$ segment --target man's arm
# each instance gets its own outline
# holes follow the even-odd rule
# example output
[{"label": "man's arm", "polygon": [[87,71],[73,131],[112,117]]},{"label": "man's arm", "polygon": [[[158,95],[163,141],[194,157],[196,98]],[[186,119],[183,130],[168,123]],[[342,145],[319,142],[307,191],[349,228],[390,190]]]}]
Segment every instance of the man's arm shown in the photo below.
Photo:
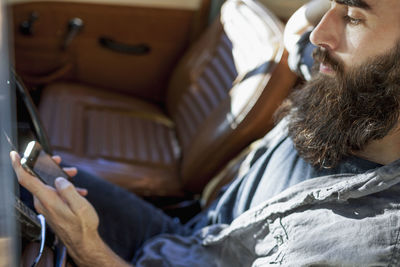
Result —
[{"label": "man's arm", "polygon": [[101,238],[98,232],[99,218],[93,206],[83,197],[79,193],[76,189],[70,182],[63,178],[57,178],[55,184],[55,189],[42,183],[40,180],[26,172],[22,167],[20,163],[20,156],[15,152],[11,152],[10,155],[14,169],[17,175],[19,183],[34,195],[34,201],[36,210],[45,216],[48,223],[65,245],[70,255],[79,266],[131,266],[114,253],[104,242]]},{"label": "man's arm", "polygon": [[287,23],[285,27],[284,38],[284,42],[285,46],[289,53],[293,51],[296,44],[300,38],[303,33],[314,26],[316,26],[330,7],[330,0],[313,0],[308,3],[296,11],[291,17]]}]

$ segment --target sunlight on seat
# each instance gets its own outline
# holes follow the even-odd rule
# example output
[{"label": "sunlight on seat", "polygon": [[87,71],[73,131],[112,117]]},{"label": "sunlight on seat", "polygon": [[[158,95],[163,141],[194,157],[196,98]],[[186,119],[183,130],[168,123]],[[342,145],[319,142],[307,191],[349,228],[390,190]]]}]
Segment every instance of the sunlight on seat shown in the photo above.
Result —
[{"label": "sunlight on seat", "polygon": [[250,9],[245,5],[241,5],[238,9],[237,4],[233,1],[223,9],[222,20],[226,34],[232,43],[232,51],[234,62],[238,75],[230,92],[231,106],[230,114],[227,115],[227,119],[230,123],[233,130],[244,119],[251,108],[262,93],[267,82],[265,73],[271,72],[271,68],[276,62],[276,58],[280,58],[282,51],[280,44],[282,41],[282,36],[281,29],[273,22],[271,23],[258,16],[251,15],[256,11]]}]

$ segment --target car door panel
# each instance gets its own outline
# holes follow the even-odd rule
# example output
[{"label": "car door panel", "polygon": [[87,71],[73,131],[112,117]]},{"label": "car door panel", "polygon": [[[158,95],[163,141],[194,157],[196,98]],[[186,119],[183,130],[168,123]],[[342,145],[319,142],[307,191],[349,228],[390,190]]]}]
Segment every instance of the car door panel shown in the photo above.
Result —
[{"label": "car door panel", "polygon": [[[120,2],[110,4],[87,2],[64,1],[58,2],[28,2],[12,4],[14,27],[14,36],[15,58],[17,72],[31,85],[40,84],[51,82],[52,75],[58,72],[60,77],[53,78],[80,82],[133,95],[142,97],[158,102],[162,101],[170,73],[189,42],[191,28],[196,12],[194,4],[177,7],[180,2],[175,0],[167,7],[156,1],[149,1],[148,6],[137,4],[131,4],[127,5]],[[119,45],[126,47],[145,45],[150,49],[148,53],[140,54],[123,53],[111,50],[100,43],[101,38],[114,41]],[[80,18],[84,24],[82,30],[76,34],[66,49],[61,49],[68,31],[68,22],[73,18]],[[29,20],[33,12],[37,14],[37,18],[32,24],[32,35],[24,34],[21,30],[21,24]]]}]

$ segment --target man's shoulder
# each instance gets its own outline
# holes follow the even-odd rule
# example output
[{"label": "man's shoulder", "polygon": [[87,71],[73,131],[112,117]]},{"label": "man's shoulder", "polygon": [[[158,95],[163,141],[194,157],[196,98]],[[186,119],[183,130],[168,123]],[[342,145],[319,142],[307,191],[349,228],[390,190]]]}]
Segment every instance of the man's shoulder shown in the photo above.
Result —
[{"label": "man's shoulder", "polygon": [[288,136],[288,132],[287,127],[288,123],[288,119],[285,117],[272,129],[262,138],[256,141],[251,145],[249,149],[250,151],[247,156],[245,162],[247,162],[249,167],[253,165],[257,160],[267,153],[269,153],[277,148]]},{"label": "man's shoulder", "polygon": [[262,139],[265,146],[269,147],[274,143],[287,137],[288,135],[288,128],[289,118],[285,117],[279,121],[272,130],[269,131]]}]

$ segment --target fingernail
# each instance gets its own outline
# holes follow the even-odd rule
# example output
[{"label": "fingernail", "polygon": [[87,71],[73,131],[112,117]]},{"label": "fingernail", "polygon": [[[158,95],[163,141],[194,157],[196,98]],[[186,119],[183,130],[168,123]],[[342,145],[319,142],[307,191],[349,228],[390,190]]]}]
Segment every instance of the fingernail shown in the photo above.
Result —
[{"label": "fingernail", "polygon": [[18,153],[15,151],[11,151],[10,154],[11,159],[14,160],[18,160],[20,158]]},{"label": "fingernail", "polygon": [[68,182],[65,178],[59,177],[55,179],[55,185],[57,189],[62,189],[60,190],[67,188],[69,185],[70,187],[70,182]]}]

